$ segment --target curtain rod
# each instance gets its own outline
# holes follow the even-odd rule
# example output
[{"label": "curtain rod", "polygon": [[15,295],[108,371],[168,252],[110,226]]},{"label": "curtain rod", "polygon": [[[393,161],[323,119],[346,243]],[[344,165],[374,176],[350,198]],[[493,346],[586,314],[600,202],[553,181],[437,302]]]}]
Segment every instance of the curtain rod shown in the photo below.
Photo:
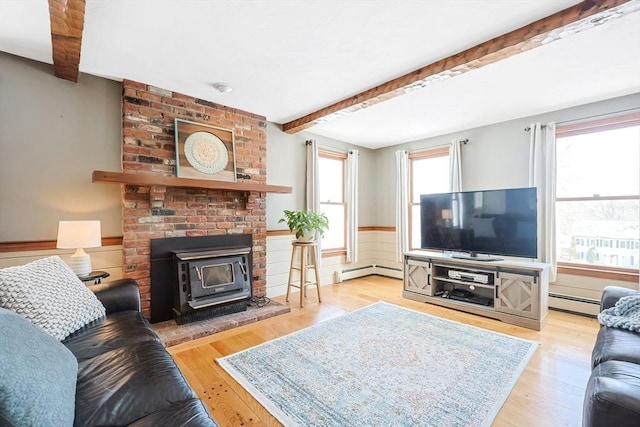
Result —
[{"label": "curtain rod", "polygon": [[[638,108],[629,108],[629,109],[603,114],[590,116],[578,119],[563,121],[565,122],[556,122],[556,125],[563,125],[584,122],[592,119],[601,118],[605,119],[606,118],[613,117],[624,114],[630,112],[638,111]],[[529,132],[531,129],[530,125],[524,128],[524,131]],[[546,128],[546,125],[542,125],[541,128]]]}]

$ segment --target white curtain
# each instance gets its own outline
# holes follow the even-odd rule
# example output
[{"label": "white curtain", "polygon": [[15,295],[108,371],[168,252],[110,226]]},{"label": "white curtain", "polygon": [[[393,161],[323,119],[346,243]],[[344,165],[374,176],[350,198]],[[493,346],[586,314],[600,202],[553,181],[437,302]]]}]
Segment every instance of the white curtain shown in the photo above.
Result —
[{"label": "white curtain", "polygon": [[538,260],[551,265],[550,282],[554,282],[557,277],[556,243],[555,207],[556,171],[556,147],[555,122],[550,122],[545,125],[538,123],[531,124],[529,180],[529,185],[537,188],[538,220]]},{"label": "white curtain", "polygon": [[[318,157],[318,146],[316,140],[308,140],[306,143],[306,183],[305,208],[307,211],[320,212],[320,187]],[[315,261],[317,266],[320,267],[322,258],[321,253],[322,243],[322,239],[319,234],[317,237],[317,253],[318,257]]]},{"label": "white curtain", "polygon": [[458,192],[462,190],[462,182],[461,159],[461,141],[457,139],[453,139],[450,145],[449,160],[449,172],[450,170],[449,182],[450,192]]},{"label": "white curtain", "polygon": [[349,150],[347,156],[347,181],[346,197],[347,211],[347,224],[346,261],[350,263],[355,263],[358,259],[358,172],[358,150]]},{"label": "white curtain", "polygon": [[409,167],[408,152],[405,150],[399,150],[395,152],[396,162],[396,261],[403,262],[403,254],[409,250],[409,244],[408,221],[409,188],[408,165]]},{"label": "white curtain", "polygon": [[319,178],[318,155],[318,146],[316,140],[308,140],[306,143],[306,190],[305,207],[307,211],[319,212],[320,205],[319,196]]}]

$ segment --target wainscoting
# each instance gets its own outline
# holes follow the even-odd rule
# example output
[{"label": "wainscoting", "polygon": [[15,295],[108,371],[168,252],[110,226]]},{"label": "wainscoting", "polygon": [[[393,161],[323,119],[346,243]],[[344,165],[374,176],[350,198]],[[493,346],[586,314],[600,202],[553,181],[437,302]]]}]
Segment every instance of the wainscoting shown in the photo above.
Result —
[{"label": "wainscoting", "polygon": [[[402,264],[395,261],[395,232],[383,230],[364,230],[359,232],[359,260],[355,263],[346,263],[344,255],[325,258],[321,260],[320,272],[322,285],[337,283],[335,272],[340,272],[342,281],[374,274],[402,279]],[[599,309],[598,303],[604,286],[613,285],[637,289],[637,284],[626,282],[560,274],[557,283],[550,283],[550,294],[549,307],[553,308],[592,315],[598,314]],[[266,279],[267,297],[274,297],[286,294],[286,286],[288,278],[293,236],[289,234],[267,233]],[[111,276],[107,280],[115,280],[123,277],[122,245],[114,245],[86,250],[92,257],[93,270],[103,270],[109,272]],[[33,260],[57,254],[67,261],[74,251],[68,250],[51,249],[34,251],[0,252],[0,268],[24,264]]]},{"label": "wainscoting", "polygon": [[[99,270],[108,272],[111,276],[103,281],[108,281],[123,278],[123,267],[122,255],[123,249],[122,245],[114,245],[110,246],[103,246],[98,248],[84,249],[91,256],[92,270]],[[0,252],[0,268],[22,265],[32,261],[50,256],[57,255],[61,257],[64,261],[68,263],[71,256],[76,250],[51,249],[45,250],[6,252]]]},{"label": "wainscoting", "polygon": [[[395,261],[395,232],[391,231],[368,230],[359,232],[359,246],[358,261],[354,263],[346,263],[344,255],[322,258],[320,265],[320,281],[323,286],[339,282],[336,277],[336,272],[340,273],[340,278],[344,280],[376,274],[397,278],[402,278],[402,264]],[[267,297],[273,297],[286,294],[292,247],[291,243],[294,238],[290,235],[283,235],[271,236],[267,235]]]},{"label": "wainscoting", "polygon": [[[344,255],[322,258],[320,272],[322,285],[328,285],[337,282],[335,273],[339,271],[342,281],[372,274],[377,274],[390,277],[402,278],[402,264],[395,261],[395,235],[394,231],[366,230],[359,233],[359,260],[355,263],[346,263]],[[285,294],[289,270],[293,236],[289,234],[267,235],[267,263],[266,267],[267,297],[273,297]],[[85,250],[91,255],[93,270],[102,270],[110,273],[110,277],[104,281],[119,279],[123,277],[122,244]],[[53,255],[59,255],[63,260],[68,261],[74,250],[51,249],[45,250],[6,252],[0,252],[0,268],[25,264],[34,260]]]}]

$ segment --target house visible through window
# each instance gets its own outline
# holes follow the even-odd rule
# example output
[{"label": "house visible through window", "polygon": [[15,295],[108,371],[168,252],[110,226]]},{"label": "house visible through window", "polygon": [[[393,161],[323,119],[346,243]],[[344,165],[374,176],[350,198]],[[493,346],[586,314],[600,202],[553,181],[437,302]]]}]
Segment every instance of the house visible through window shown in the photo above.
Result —
[{"label": "house visible through window", "polygon": [[410,189],[409,232],[410,240],[409,245],[411,249],[417,249],[421,247],[420,226],[420,194],[431,194],[449,192],[449,147],[441,147],[439,148],[417,152],[409,154],[410,182]]},{"label": "house visible through window", "polygon": [[318,160],[320,187],[319,195],[320,201],[320,211],[328,216],[329,222],[329,229],[324,235],[322,242],[322,248],[323,252],[339,250],[346,250],[346,241],[345,232],[346,216],[345,187],[345,170],[347,157],[346,153],[338,153],[326,150],[318,150]]},{"label": "house visible through window", "polygon": [[556,234],[557,240],[557,258],[559,265],[622,270],[638,270],[640,256],[640,114],[636,112],[614,118],[595,120],[575,125],[557,128]]}]

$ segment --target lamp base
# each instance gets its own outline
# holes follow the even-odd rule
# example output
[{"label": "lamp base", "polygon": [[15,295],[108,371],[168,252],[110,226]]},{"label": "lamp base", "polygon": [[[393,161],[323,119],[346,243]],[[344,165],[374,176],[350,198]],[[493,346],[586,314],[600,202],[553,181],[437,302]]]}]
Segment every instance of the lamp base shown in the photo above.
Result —
[{"label": "lamp base", "polygon": [[92,270],[90,255],[87,254],[82,248],[78,248],[76,252],[72,255],[69,262],[69,266],[75,274],[79,277],[85,277],[89,275]]}]

